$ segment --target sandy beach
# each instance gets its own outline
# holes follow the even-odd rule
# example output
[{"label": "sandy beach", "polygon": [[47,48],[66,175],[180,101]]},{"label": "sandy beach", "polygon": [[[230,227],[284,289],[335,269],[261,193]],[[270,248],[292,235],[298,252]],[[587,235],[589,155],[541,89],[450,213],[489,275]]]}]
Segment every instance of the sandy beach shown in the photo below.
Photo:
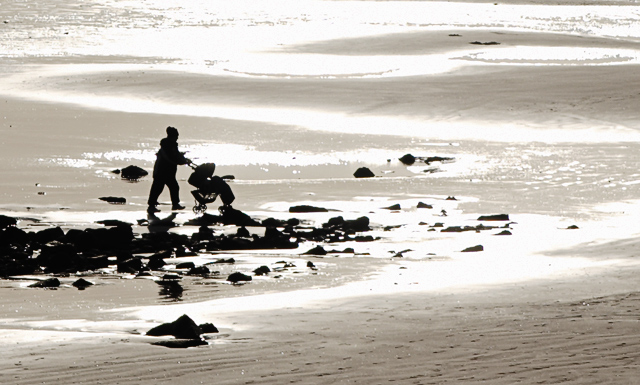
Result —
[{"label": "sandy beach", "polygon": [[[639,143],[640,9],[635,3],[598,1],[579,5],[532,1],[497,3],[269,1],[262,5],[246,2],[153,1],[148,3],[58,0],[34,6],[12,1],[0,4],[0,40],[7,49],[0,56],[0,175],[0,214],[17,220],[17,228],[30,234],[58,227],[64,232],[111,228],[99,221],[116,220],[128,223],[136,246],[146,239],[183,239],[161,266],[146,275],[123,272],[117,251],[104,249],[113,264],[101,269],[59,273],[8,274],[0,270],[0,384],[347,384],[537,383],[628,384],[637,383],[640,307],[638,288]],[[214,241],[234,238],[242,226],[222,223],[200,224],[189,191],[189,167],[180,167],[177,173],[184,210],[171,213],[168,192],[161,194],[158,219],[146,214],[151,175],[131,183],[112,171],[133,165],[152,171],[158,145],[168,125],[180,128],[179,146],[195,163],[216,162],[216,175],[233,175],[234,207],[258,222],[295,220],[296,226],[275,226],[277,234],[297,234],[296,247],[261,249],[215,248]],[[185,348],[159,346],[174,337],[146,335],[152,328],[187,314],[196,324],[213,323],[220,332],[203,334],[204,345]],[[345,239],[305,237],[312,231],[320,231],[339,215],[349,222],[365,217],[370,225]],[[11,266],[19,242],[0,230],[2,266]],[[273,225],[245,226],[251,235],[240,244],[267,239]],[[45,245],[28,246],[33,259],[67,240],[60,238]],[[406,165],[398,159],[407,154],[447,159]],[[53,276],[62,284],[54,290],[28,286]],[[234,285],[226,278],[235,271],[252,276],[252,281]],[[212,274],[189,275],[181,263],[213,269]],[[299,204],[322,208],[325,212],[290,212]],[[354,178],[355,170],[367,166],[376,177]],[[81,291],[72,284],[81,277],[94,284]],[[99,197],[126,198],[126,204],[110,205]],[[485,221],[480,216],[506,214],[509,220]],[[150,264],[152,252],[145,250],[138,259]],[[197,237],[209,231],[213,239],[198,244]],[[272,269],[264,276],[254,271],[263,265]],[[171,218],[171,226],[158,225],[163,218]],[[206,213],[218,214],[216,201]],[[326,254],[308,253],[319,246]]]}]

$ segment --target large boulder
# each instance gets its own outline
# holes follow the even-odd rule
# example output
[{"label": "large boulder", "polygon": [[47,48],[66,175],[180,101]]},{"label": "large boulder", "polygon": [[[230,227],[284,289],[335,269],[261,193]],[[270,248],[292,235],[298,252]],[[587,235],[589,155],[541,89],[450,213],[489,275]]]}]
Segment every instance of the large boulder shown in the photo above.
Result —
[{"label": "large boulder", "polygon": [[62,244],[57,242],[53,242],[42,247],[40,255],[36,258],[39,265],[44,267],[46,273],[58,273],[82,271],[86,268],[83,257],[78,252],[74,245],[68,244]]},{"label": "large boulder", "polygon": [[23,246],[27,245],[29,242],[30,234],[19,228],[14,226],[9,226],[0,231],[0,246],[18,245]]},{"label": "large boulder", "polygon": [[63,230],[59,227],[52,228],[48,228],[34,233],[32,235],[32,240],[40,244],[46,244],[53,241],[61,239],[65,234]]},{"label": "large boulder", "polygon": [[3,229],[10,226],[15,226],[17,223],[17,219],[7,216],[3,215],[0,215],[0,229]]},{"label": "large boulder", "polygon": [[149,330],[146,334],[150,336],[164,336],[171,335],[179,339],[195,339],[200,340],[201,338],[202,330],[190,317],[185,314],[174,321],[170,323],[164,323]]}]

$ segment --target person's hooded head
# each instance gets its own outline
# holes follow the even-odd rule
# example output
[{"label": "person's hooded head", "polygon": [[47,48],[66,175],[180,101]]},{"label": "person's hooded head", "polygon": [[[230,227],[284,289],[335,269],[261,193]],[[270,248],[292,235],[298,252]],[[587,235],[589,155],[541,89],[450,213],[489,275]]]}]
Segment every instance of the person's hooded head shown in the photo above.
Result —
[{"label": "person's hooded head", "polygon": [[179,136],[178,130],[174,127],[170,126],[166,128],[167,137],[172,139],[177,140]]}]

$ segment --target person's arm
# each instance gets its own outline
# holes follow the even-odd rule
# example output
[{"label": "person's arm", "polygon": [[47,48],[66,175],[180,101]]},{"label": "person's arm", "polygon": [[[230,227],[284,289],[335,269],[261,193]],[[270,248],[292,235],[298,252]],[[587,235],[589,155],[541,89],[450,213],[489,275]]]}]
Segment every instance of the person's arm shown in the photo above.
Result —
[{"label": "person's arm", "polygon": [[173,164],[180,165],[189,164],[191,161],[185,157],[183,153],[181,153],[178,149],[177,143],[173,143],[165,141],[161,142],[161,147],[160,154],[164,159]]}]

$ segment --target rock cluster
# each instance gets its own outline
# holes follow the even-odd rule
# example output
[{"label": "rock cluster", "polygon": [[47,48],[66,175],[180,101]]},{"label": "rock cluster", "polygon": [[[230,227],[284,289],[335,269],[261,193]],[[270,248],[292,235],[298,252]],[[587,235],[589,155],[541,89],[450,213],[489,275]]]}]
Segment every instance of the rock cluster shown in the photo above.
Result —
[{"label": "rock cluster", "polygon": [[[370,230],[368,217],[346,220],[340,216],[332,218],[318,228],[302,227],[298,219],[280,220],[270,218],[260,222],[237,210],[232,209],[220,216],[209,215],[206,221],[211,223],[236,224],[240,226],[237,234],[215,234],[205,225],[201,225],[199,231],[190,236],[166,232],[154,232],[134,234],[132,225],[121,221],[102,221],[103,228],[71,229],[66,232],[58,226],[34,232],[28,232],[16,226],[18,220],[8,217],[0,217],[0,277],[43,273],[50,274],[63,274],[97,270],[115,265],[119,273],[137,274],[144,271],[161,270],[167,258],[195,255],[199,253],[233,250],[280,249],[296,249],[299,243],[306,241],[323,242],[370,241],[374,238],[355,234]],[[183,265],[179,268],[190,269],[187,274],[206,276],[209,268]],[[247,223],[265,228],[263,237],[251,233],[244,227]],[[138,254],[151,254],[145,258]]]}]

